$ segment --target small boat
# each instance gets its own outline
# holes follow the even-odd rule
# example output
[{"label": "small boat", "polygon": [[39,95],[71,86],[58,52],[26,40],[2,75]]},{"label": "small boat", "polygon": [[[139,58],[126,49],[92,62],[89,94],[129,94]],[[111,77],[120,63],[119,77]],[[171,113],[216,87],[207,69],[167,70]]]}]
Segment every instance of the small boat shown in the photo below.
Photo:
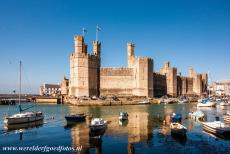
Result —
[{"label": "small boat", "polygon": [[138,103],[139,105],[150,104],[150,103],[149,99],[145,99],[144,101]]},{"label": "small boat", "polygon": [[65,116],[66,121],[69,122],[81,122],[85,121],[85,119],[86,115],[83,113],[80,114],[70,115]]},{"label": "small boat", "polygon": [[106,121],[101,118],[96,118],[92,119],[91,123],[89,127],[90,127],[90,131],[101,131],[103,129],[107,128],[107,121]]},{"label": "small boat", "polygon": [[175,135],[179,135],[184,136],[186,135],[187,129],[186,127],[179,123],[171,123],[170,125],[171,133]]},{"label": "small boat", "polygon": [[186,99],[179,99],[178,102],[178,104],[181,104],[188,103],[188,100]]},{"label": "small boat", "polygon": [[230,125],[227,125],[223,123],[220,121],[215,121],[213,122],[204,122],[202,123],[203,127],[203,130],[213,134],[219,137],[223,138],[230,139]]},{"label": "small boat", "polygon": [[217,103],[213,101],[207,100],[203,100],[202,102],[198,102],[197,107],[216,107],[216,105]]},{"label": "small boat", "polygon": [[220,102],[220,106],[229,106],[230,104],[228,101],[222,101],[224,102]]},{"label": "small boat", "polygon": [[199,121],[203,121],[205,117],[205,114],[201,111],[197,111],[193,112],[190,112],[189,114],[189,118],[190,118],[196,121],[197,120]]},{"label": "small boat", "polygon": [[128,120],[128,113],[126,112],[120,112],[119,115],[119,120]]}]

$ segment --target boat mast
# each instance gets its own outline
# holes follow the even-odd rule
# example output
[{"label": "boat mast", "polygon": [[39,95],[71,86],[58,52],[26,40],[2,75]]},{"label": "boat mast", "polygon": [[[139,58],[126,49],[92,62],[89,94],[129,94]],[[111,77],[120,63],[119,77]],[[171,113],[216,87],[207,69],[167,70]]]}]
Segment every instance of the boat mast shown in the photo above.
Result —
[{"label": "boat mast", "polygon": [[19,109],[21,113],[21,65],[22,63],[20,59],[20,66],[19,79]]}]

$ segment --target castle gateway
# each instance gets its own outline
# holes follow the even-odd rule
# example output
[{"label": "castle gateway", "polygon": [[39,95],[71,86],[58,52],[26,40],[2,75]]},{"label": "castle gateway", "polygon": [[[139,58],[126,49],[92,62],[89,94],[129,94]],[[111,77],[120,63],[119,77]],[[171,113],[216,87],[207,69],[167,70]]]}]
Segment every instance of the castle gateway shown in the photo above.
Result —
[{"label": "castle gateway", "polygon": [[166,62],[161,69],[159,73],[154,72],[154,60],[148,57],[143,57],[135,56],[135,47],[133,43],[127,43],[128,66],[124,68],[105,68],[101,67],[101,44],[98,40],[93,42],[93,49],[92,54],[89,54],[87,50],[87,46],[84,41],[84,37],[78,35],[74,37],[74,52],[70,56],[70,73],[69,86],[67,91],[69,96],[73,96],[77,97],[86,96],[90,97],[95,96],[106,96],[110,95],[123,96],[136,96],[155,97],[159,97],[165,95],[169,95],[175,97],[182,95],[187,96],[197,95],[199,96],[206,93],[207,91],[208,78],[207,74],[198,74],[194,73],[193,69],[189,67],[189,76],[185,77],[178,73],[176,68],[170,66],[170,62]]}]

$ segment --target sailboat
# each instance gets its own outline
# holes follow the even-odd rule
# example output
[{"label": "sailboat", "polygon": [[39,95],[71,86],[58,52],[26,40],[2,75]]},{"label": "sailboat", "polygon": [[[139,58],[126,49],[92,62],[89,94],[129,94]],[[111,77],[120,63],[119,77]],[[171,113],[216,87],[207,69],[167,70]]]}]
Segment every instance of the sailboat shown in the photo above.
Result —
[{"label": "sailboat", "polygon": [[33,106],[28,107],[24,109],[22,109],[21,104],[21,67],[22,63],[20,60],[20,76],[19,97],[19,113],[4,117],[4,123],[7,125],[21,124],[25,123],[29,123],[42,120],[44,119],[43,113],[41,112],[22,112],[29,109],[33,107]]}]

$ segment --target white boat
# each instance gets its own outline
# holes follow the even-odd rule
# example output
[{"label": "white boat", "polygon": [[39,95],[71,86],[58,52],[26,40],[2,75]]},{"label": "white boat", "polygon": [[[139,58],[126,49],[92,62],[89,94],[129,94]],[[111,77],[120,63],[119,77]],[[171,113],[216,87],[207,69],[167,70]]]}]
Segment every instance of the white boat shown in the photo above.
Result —
[{"label": "white boat", "polygon": [[34,107],[32,106],[25,108],[27,109],[22,109],[21,106],[21,60],[20,62],[20,79],[19,96],[19,109],[20,113],[19,113],[9,116],[4,117],[4,121],[5,125],[10,125],[17,124],[28,123],[37,121],[45,119],[44,118],[44,117],[42,113],[43,112],[22,112],[28,109]]},{"label": "white boat", "polygon": [[222,101],[224,102],[220,102],[220,106],[229,106],[230,104],[228,101]]},{"label": "white boat", "polygon": [[200,98],[199,100],[198,98],[198,103],[200,103],[204,101],[208,101],[210,99],[208,98]]},{"label": "white boat", "polygon": [[145,99],[144,101],[137,103],[141,105],[147,104],[151,104],[150,103],[149,99]]},{"label": "white boat", "polygon": [[197,107],[216,107],[216,105],[217,103],[213,101],[207,100],[203,100],[202,102],[198,102]]},{"label": "white boat", "polygon": [[128,120],[128,113],[126,112],[120,112],[119,115],[119,120]]},{"label": "white boat", "polygon": [[189,114],[189,118],[190,118],[196,121],[197,120],[199,121],[203,121],[205,117],[205,114],[201,111],[197,111],[193,112],[190,112]]},{"label": "white boat", "polygon": [[16,124],[28,123],[42,120],[44,119],[44,117],[42,113],[43,112],[23,112],[25,113],[20,113],[12,115],[13,116],[5,117],[4,122],[4,123],[9,125]]},{"label": "white boat", "polygon": [[96,118],[92,119],[91,123],[89,127],[90,127],[90,131],[99,131],[103,129],[107,128],[107,121],[106,121],[101,118]]},{"label": "white boat", "polygon": [[179,99],[178,102],[180,104],[188,103],[188,100],[186,99]]},{"label": "white boat", "polygon": [[230,125],[227,125],[223,123],[220,121],[215,121],[213,122],[204,122],[202,123],[203,127],[203,131],[204,130],[217,136],[224,138],[230,138]]},{"label": "white boat", "polygon": [[170,125],[171,133],[177,135],[185,136],[187,131],[187,128],[181,124],[179,123],[171,123]]}]

